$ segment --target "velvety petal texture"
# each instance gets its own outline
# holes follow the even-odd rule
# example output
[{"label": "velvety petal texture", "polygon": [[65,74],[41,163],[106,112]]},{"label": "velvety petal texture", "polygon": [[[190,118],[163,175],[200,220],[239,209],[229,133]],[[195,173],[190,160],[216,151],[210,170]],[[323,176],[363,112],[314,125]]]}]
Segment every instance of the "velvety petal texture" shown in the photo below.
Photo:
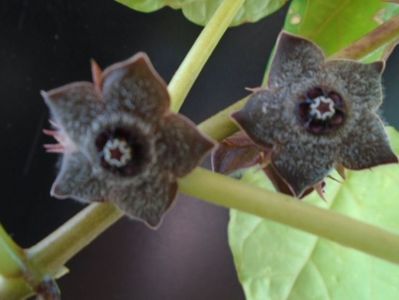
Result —
[{"label": "velvety petal texture", "polygon": [[104,201],[103,183],[95,177],[90,163],[84,155],[79,152],[75,152],[75,153],[63,156],[62,161],[61,169],[51,189],[51,195],[57,198],[63,199],[72,197],[81,202]]},{"label": "velvety petal texture", "polygon": [[381,74],[384,68],[384,62],[365,64],[349,60],[326,60],[320,48],[308,40],[282,32],[279,37],[275,56],[271,66],[268,88],[256,92],[251,96],[243,109],[231,116],[256,144],[267,149],[272,149],[271,162],[274,169],[290,188],[294,195],[300,197],[312,187],[319,185],[335,165],[357,170],[388,163],[398,163],[397,158],[392,151],[382,123],[377,113],[378,109],[382,102]]},{"label": "velvety petal texture", "polygon": [[362,135],[358,132],[354,131],[346,137],[340,149],[339,160],[345,168],[357,170],[369,168],[384,164],[393,163],[397,163],[398,159],[390,147],[388,138],[381,121],[372,113],[367,113],[359,121],[359,127],[362,128]]},{"label": "velvety petal texture", "polygon": [[142,115],[142,117],[150,120],[160,118],[169,108],[170,102],[170,98],[168,93],[166,84],[153,67],[148,57],[145,53],[139,53],[127,60],[113,65],[104,70],[102,82],[103,95],[108,108],[118,111],[122,110],[133,113]]},{"label": "velvety petal texture", "polygon": [[101,100],[101,97],[95,89],[93,84],[88,82],[76,82],[45,92],[41,92],[44,99],[50,110],[53,117],[61,128],[76,145],[80,145],[85,144],[87,135],[86,134],[90,127],[94,119],[104,111],[104,104]]},{"label": "velvety petal texture", "polygon": [[285,180],[292,190],[294,195],[300,198],[305,191],[305,190],[315,185],[324,179],[329,173],[333,166],[334,160],[334,150],[325,145],[320,145],[309,143],[299,145],[294,141],[274,151],[272,155],[272,164],[280,176]]},{"label": "velvety petal texture", "polygon": [[73,83],[57,89],[42,93],[55,121],[55,130],[46,130],[45,133],[54,137],[61,144],[45,145],[49,152],[64,152],[61,169],[52,187],[51,194],[58,198],[73,198],[81,202],[112,201],[131,218],[142,220],[152,228],[156,228],[175,199],[177,191],[177,178],[185,175],[198,165],[213,146],[212,142],[198,131],[193,123],[184,117],[169,111],[170,99],[166,85],[157,73],[144,53],[139,53],[127,60],[113,65],[102,72],[96,63],[92,63],[94,84],[82,82]]},{"label": "velvety petal texture", "polygon": [[156,146],[158,153],[158,158],[165,168],[178,176],[183,176],[189,173],[203,158],[204,154],[208,153],[214,146],[213,142],[212,142],[198,131],[193,123],[183,116],[175,114],[169,114],[161,121],[160,130],[163,132]]},{"label": "velvety petal texture", "polygon": [[368,64],[363,64],[355,61],[345,60],[333,60],[325,62],[325,76],[331,76],[333,73],[335,83],[340,85],[340,90],[343,90],[349,99],[352,106],[355,105],[354,109],[365,108],[363,109],[376,110],[382,103],[382,97],[383,97],[381,81],[382,77],[382,72],[384,68],[384,63],[380,61]]},{"label": "velvety petal texture", "polygon": [[[233,119],[238,123],[255,142],[266,147],[271,147],[277,136],[282,137],[290,128],[289,124],[284,119],[284,110],[293,110],[285,105],[292,106],[292,103],[285,101],[287,99],[284,94],[280,93],[283,91],[278,91],[274,94],[268,90],[262,90],[255,93],[251,97],[251,99],[242,110],[237,112],[232,115]],[[252,120],[258,120],[255,122]]]},{"label": "velvety petal texture", "polygon": [[150,227],[156,229],[161,222],[165,213],[171,206],[176,196],[177,190],[177,186],[176,179],[167,172],[162,172],[148,177],[149,180],[143,181],[140,183],[120,188],[110,187],[109,196],[119,208],[132,218],[142,220]]},{"label": "velvety petal texture", "polygon": [[294,82],[298,80],[302,80],[307,77],[313,77],[319,70],[324,59],[324,55],[321,49],[316,45],[302,38],[285,33],[281,33],[278,39],[276,51],[274,56],[269,75],[269,87],[273,89],[274,88],[286,85]]}]

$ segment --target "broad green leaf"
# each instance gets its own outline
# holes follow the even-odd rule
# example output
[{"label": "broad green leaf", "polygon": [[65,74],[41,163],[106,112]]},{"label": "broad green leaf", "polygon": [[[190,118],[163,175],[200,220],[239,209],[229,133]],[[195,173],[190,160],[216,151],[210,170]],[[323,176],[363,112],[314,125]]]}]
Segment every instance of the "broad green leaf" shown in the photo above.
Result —
[{"label": "broad green leaf", "polygon": [[[399,14],[399,6],[396,4],[384,2],[380,0],[337,0],[333,1],[321,0],[294,0],[291,4],[286,20],[284,29],[289,32],[306,37],[318,44],[324,50],[327,55],[331,55],[339,50],[344,48],[374,29],[381,24],[394,16]],[[364,61],[369,62],[383,58],[387,46],[378,49],[365,58]]]},{"label": "broad green leaf", "polygon": [[[355,300],[371,300],[375,299],[396,300],[399,294],[399,266],[342,246],[337,244],[277,223],[231,209],[229,228],[229,241],[240,281],[244,289],[247,300],[273,300],[292,299],[321,300],[325,299],[336,300],[348,299]],[[329,179],[326,184],[326,203],[314,192],[303,200],[378,226],[399,234],[399,165],[384,165],[369,170],[348,172],[346,180],[341,183]],[[251,169],[243,175],[243,180],[268,189],[273,189],[263,172]],[[387,128],[395,154],[399,154],[399,133],[391,128]],[[332,174],[336,178],[340,178],[338,174]]]},{"label": "broad green leaf", "polygon": [[[204,25],[206,24],[222,1],[223,0],[115,0],[118,2],[138,11],[145,12],[151,12],[159,9],[165,6],[168,6],[175,9],[181,9],[186,18],[195,23],[200,25]],[[232,23],[232,26],[239,25],[246,22],[255,22],[281,8],[288,0],[247,0],[239,11]]]}]

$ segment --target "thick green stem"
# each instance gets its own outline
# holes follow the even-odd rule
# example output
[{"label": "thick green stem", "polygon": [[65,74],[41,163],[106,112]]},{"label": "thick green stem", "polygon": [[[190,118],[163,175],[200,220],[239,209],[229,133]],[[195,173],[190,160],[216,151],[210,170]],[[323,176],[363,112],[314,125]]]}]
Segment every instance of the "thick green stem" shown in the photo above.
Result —
[{"label": "thick green stem", "polygon": [[123,216],[122,212],[110,203],[106,203],[100,204],[96,203],[88,206],[43,240],[34,246],[27,250],[27,255],[34,265],[40,266],[40,271],[44,273],[53,275],[60,271],[60,268],[72,257],[76,254],[110,226]]},{"label": "thick green stem", "polygon": [[34,293],[31,286],[22,278],[24,277],[10,278],[4,278],[0,277],[0,299],[9,300],[17,300],[26,299],[31,296],[35,294]]},{"label": "thick green stem", "polygon": [[399,236],[379,228],[337,213],[298,201],[292,197],[258,188],[239,181],[198,167],[190,174],[179,181],[180,191],[188,195],[199,198],[224,207],[233,208],[282,223],[325,238],[383,259],[399,264]]},{"label": "thick green stem", "polygon": [[175,112],[179,110],[199,74],[223,35],[245,0],[224,0],[197,39],[170,82],[168,88],[172,101],[171,109]]},{"label": "thick green stem", "polygon": [[197,126],[200,131],[212,138],[219,141],[232,134],[238,130],[238,128],[236,124],[232,122],[230,115],[234,112],[240,110],[245,104],[248,98],[247,97],[240,100],[221,111],[204,121]]},{"label": "thick green stem", "polygon": [[335,54],[332,58],[341,58],[360,59],[365,56],[371,52],[388,43],[392,42],[399,37],[399,16],[395,16],[390,20],[384,23],[371,32],[366,35],[359,40],[342,50]]}]

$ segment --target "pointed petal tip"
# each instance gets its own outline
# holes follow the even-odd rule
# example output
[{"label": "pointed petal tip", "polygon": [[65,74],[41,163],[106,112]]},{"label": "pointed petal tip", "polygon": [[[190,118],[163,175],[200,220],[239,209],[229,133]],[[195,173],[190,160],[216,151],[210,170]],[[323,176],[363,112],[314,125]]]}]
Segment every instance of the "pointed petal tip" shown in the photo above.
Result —
[{"label": "pointed petal tip", "polygon": [[154,216],[150,218],[146,218],[140,219],[148,228],[155,231],[159,229],[161,226],[163,222],[164,216],[162,215],[160,216]]},{"label": "pointed petal tip", "polygon": [[392,152],[390,156],[385,158],[384,160],[375,165],[376,166],[380,165],[393,164],[399,163],[399,161],[398,156],[397,156]]},{"label": "pointed petal tip", "polygon": [[299,199],[303,198],[304,196],[308,194],[309,190],[311,190],[313,186],[317,184],[317,183],[318,182],[314,183],[305,184],[302,178],[295,177],[297,178],[292,177],[289,173],[285,172],[281,169],[279,169],[273,161],[273,157],[272,156],[271,163],[271,164],[275,172],[281,179],[286,185],[291,192],[292,196]]},{"label": "pointed petal tip", "polygon": [[374,62],[370,64],[372,67],[377,73],[382,74],[384,72],[385,68],[385,62],[383,61],[378,61]]},{"label": "pointed petal tip", "polygon": [[311,188],[313,186],[306,186],[302,184],[299,183],[301,182],[295,182],[293,181],[289,182],[286,178],[282,176],[281,172],[273,165],[273,161],[272,164],[272,165],[276,173],[285,184],[287,188],[291,191],[291,195],[296,198],[301,199],[304,195],[306,193],[307,189]]},{"label": "pointed petal tip", "polygon": [[70,197],[70,195],[64,191],[63,190],[60,185],[56,182],[52,185],[50,192],[50,196],[56,198],[56,199],[60,199],[62,200]]},{"label": "pointed petal tip", "polygon": [[358,171],[367,169],[371,169],[380,166],[391,164],[395,164],[399,163],[399,161],[398,156],[396,156],[392,151],[389,153],[385,153],[384,157],[375,158],[377,159],[374,161],[370,161],[364,164],[358,165],[351,164],[353,165],[343,163],[345,167],[346,168],[352,170]]},{"label": "pointed petal tip", "polygon": [[135,55],[134,54],[131,58],[132,61],[136,60],[137,61],[145,61],[146,63],[150,63],[150,59],[148,55],[144,52],[142,51],[137,52]]},{"label": "pointed petal tip", "polygon": [[284,31],[281,31],[278,37],[277,45],[279,45],[279,47],[283,47],[288,50],[291,49],[299,44],[304,43],[308,44],[314,47],[324,56],[324,52],[322,50],[319,46],[309,39],[303,36],[296,35],[283,30]]},{"label": "pointed petal tip", "polygon": [[48,92],[43,90],[40,90],[40,94],[45,101],[47,101],[49,98]]},{"label": "pointed petal tip", "polygon": [[91,67],[92,79],[95,86],[98,92],[102,91],[101,90],[102,78],[102,71],[100,67],[97,62],[93,59],[90,60]]}]

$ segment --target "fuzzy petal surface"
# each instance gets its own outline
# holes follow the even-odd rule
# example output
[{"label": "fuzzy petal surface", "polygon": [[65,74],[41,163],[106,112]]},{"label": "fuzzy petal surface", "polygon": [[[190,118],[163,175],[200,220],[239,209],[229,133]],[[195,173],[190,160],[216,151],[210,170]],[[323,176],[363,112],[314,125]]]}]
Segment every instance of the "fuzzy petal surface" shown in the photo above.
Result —
[{"label": "fuzzy petal surface", "polygon": [[114,111],[125,111],[129,113],[139,114],[143,118],[147,120],[156,120],[166,112],[170,104],[170,100],[166,84],[155,70],[146,54],[142,53],[138,53],[129,59],[125,61],[112,65],[104,70],[102,86],[104,96],[107,109]]},{"label": "fuzzy petal surface", "polygon": [[391,149],[388,138],[383,125],[378,116],[373,113],[366,113],[359,122],[358,127],[346,137],[340,148],[339,159],[343,166],[349,169],[359,170],[362,169],[369,168],[383,164],[393,163],[397,163],[398,159]]},{"label": "fuzzy petal surface", "polygon": [[291,143],[286,145],[272,154],[272,162],[273,166],[281,177],[285,180],[292,190],[295,196],[301,197],[305,190],[315,185],[328,175],[334,164],[335,152],[334,148],[329,145],[320,145],[312,143],[303,143],[299,144],[293,141]]},{"label": "fuzzy petal surface", "polygon": [[287,97],[284,97],[284,91],[280,91],[273,93],[268,90],[262,90],[252,95],[243,109],[233,114],[232,117],[248,135],[254,142],[267,148],[269,148],[277,141],[281,142],[287,139],[292,127],[290,124],[292,116],[286,112],[293,111],[293,102],[287,100]]},{"label": "fuzzy petal surface", "polygon": [[329,77],[331,82],[335,84],[337,90],[343,93],[343,96],[348,103],[352,106],[352,110],[357,110],[360,108],[365,108],[369,110],[376,111],[378,107],[382,104],[383,92],[382,94],[381,73],[384,67],[384,63],[379,61],[369,64],[365,64],[349,60],[330,60],[325,63],[323,72],[324,74],[324,78]]},{"label": "fuzzy petal surface", "polygon": [[160,164],[170,171],[177,177],[181,177],[186,175],[200,163],[204,157],[214,146],[213,142],[200,133],[191,121],[181,115],[170,113],[161,121],[160,129],[162,130],[162,135],[157,144],[158,159]]},{"label": "fuzzy petal surface", "polygon": [[75,82],[46,92],[42,92],[42,95],[46,103],[49,107],[55,121],[74,143],[78,146],[86,143],[87,137],[87,133],[94,119],[104,111],[104,106],[100,96],[96,91],[93,84],[88,82]]},{"label": "fuzzy petal surface", "polygon": [[109,196],[115,204],[131,218],[141,220],[152,228],[157,228],[160,224],[165,213],[169,209],[175,198],[177,193],[177,184],[174,178],[167,172],[161,172],[147,177],[145,181],[143,181],[138,184],[133,184],[122,187],[110,187],[110,192]]},{"label": "fuzzy petal surface", "polygon": [[283,32],[282,32],[278,39],[276,51],[274,56],[269,75],[269,86],[271,89],[292,83],[307,77],[314,77],[316,73],[320,70],[320,66],[324,59],[324,55],[321,49],[313,43],[305,39]]},{"label": "fuzzy petal surface", "polygon": [[102,184],[92,173],[92,167],[86,157],[81,152],[74,152],[76,153],[65,155],[63,156],[61,169],[51,189],[51,195],[57,198],[63,199],[68,198],[72,198],[82,202],[86,202],[103,201],[104,199]]}]

